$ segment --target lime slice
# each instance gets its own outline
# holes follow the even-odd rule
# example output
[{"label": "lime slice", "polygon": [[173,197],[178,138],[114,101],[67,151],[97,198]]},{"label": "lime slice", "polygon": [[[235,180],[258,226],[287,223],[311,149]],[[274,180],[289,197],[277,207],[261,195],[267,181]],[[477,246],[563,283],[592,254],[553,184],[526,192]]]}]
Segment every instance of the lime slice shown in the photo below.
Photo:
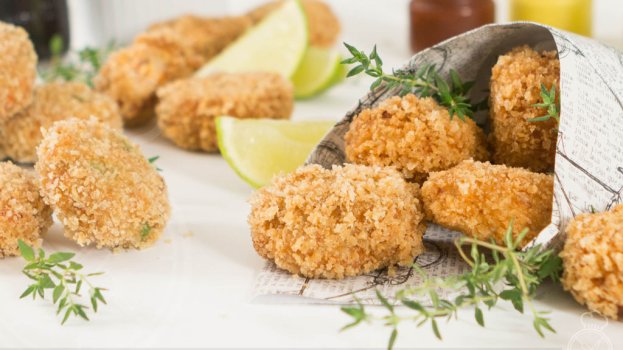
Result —
[{"label": "lime slice", "polygon": [[309,47],[300,65],[292,78],[296,98],[307,98],[316,95],[321,92],[332,86],[341,69],[340,66],[341,57],[337,50],[328,49],[313,47]]},{"label": "lime slice", "polygon": [[334,124],[334,122],[324,121],[296,121],[261,119],[241,119],[230,117],[219,117],[216,122],[219,149],[226,160],[241,178],[254,187],[258,188],[267,184],[276,174],[291,172],[304,163],[313,149]]},{"label": "lime slice", "polygon": [[274,11],[258,24],[233,43],[221,53],[211,60],[196,73],[196,77],[202,77],[218,71],[225,72],[241,72],[256,71],[275,72],[289,78],[294,74],[304,55],[308,45],[308,35],[307,20],[301,4],[298,0],[288,0],[278,9]]}]

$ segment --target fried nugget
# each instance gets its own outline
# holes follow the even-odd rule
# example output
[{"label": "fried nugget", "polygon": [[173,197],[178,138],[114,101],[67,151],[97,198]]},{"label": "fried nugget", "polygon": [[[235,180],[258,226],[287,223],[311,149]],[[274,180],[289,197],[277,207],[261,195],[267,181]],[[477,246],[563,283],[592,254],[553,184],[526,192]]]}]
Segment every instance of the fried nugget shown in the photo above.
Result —
[{"label": "fried nugget", "polygon": [[623,205],[619,205],[609,212],[578,215],[568,226],[566,230],[567,237],[561,256],[564,269],[562,283],[565,290],[569,291],[579,303],[587,306],[590,310],[615,320],[619,319],[623,313],[623,236],[620,231],[623,226]]},{"label": "fried nugget", "polygon": [[257,191],[250,200],[252,208],[249,220],[254,247],[260,256],[274,261],[279,267],[292,273],[311,278],[323,278],[336,279],[368,273],[381,268],[397,265],[408,266],[412,264],[415,257],[424,251],[422,236],[426,228],[420,202],[418,185],[406,182],[394,168],[373,167],[348,164],[343,167],[334,166],[332,170],[325,169],[318,165],[305,166],[288,175],[276,178],[272,184]]},{"label": "fried nugget", "polygon": [[120,132],[94,120],[69,119],[57,122],[50,128],[44,131],[44,138],[37,150],[38,160],[35,167],[40,176],[40,186],[45,202],[52,206],[65,228],[65,235],[82,246],[94,244],[99,248],[144,248],[150,246],[161,236],[169,216],[170,209],[165,182],[154,167],[143,155],[138,147],[132,143]]},{"label": "fried nugget", "polygon": [[543,83],[548,90],[555,85],[558,97],[560,89],[559,81],[560,71],[560,65],[556,51],[537,52],[527,46],[523,46],[514,49],[506,55],[500,56],[492,71],[490,101],[491,123],[492,130],[490,136],[494,162],[514,167],[520,167],[539,172],[548,172],[553,170],[557,135],[557,123],[553,118],[548,121],[532,122],[529,120],[547,115],[546,109],[533,106],[543,102],[541,95],[541,87]]},{"label": "fried nugget", "polygon": [[448,111],[431,98],[420,98],[410,94],[403,97],[393,97],[384,101],[374,108],[364,110],[352,121],[349,131],[345,134],[346,154],[350,162],[367,165],[395,166],[407,180],[421,182],[426,179],[428,173],[448,169],[467,159],[487,160],[488,154],[484,133],[471,119],[461,120],[455,117],[451,119]]},{"label": "fried nugget", "polygon": [[191,49],[202,58],[202,64],[219,53],[227,46],[236,39],[252,25],[252,21],[247,16],[216,18],[208,18],[190,15],[185,15],[173,19],[155,24],[150,27],[146,32],[157,32],[163,29],[170,29],[179,35],[182,45]]},{"label": "fried nugget", "polygon": [[186,77],[196,70],[203,61],[192,49],[181,44],[182,40],[178,34],[171,30],[165,28],[140,35],[131,46],[119,50],[111,54],[94,80],[95,85],[97,90],[113,98],[119,106],[125,125],[134,126],[143,124],[153,117],[153,111],[156,101],[155,93],[158,88],[173,80]]},{"label": "fried nugget", "polygon": [[19,256],[18,240],[22,240],[29,245],[39,246],[42,235],[46,233],[52,223],[52,209],[46,205],[40,195],[38,185],[34,173],[18,167],[8,162],[1,162],[0,167],[0,258],[8,256]]},{"label": "fried nugget", "polygon": [[8,119],[16,113],[29,105],[32,99],[32,92],[36,77],[37,56],[26,31],[22,28],[0,21],[0,122]]},{"label": "fried nugget", "polygon": [[510,168],[503,165],[495,165],[468,160],[449,170],[433,173],[422,187],[422,196],[427,217],[435,223],[461,232],[471,237],[487,241],[492,239],[499,244],[504,244],[504,235],[512,221],[515,237],[526,227],[529,231],[522,244],[523,246],[538,235],[551,221],[553,193],[553,176],[531,172],[520,168]]},{"label": "fried nugget", "polygon": [[19,163],[34,163],[36,159],[36,149],[42,138],[40,129],[49,127],[56,121],[72,118],[87,119],[93,117],[101,122],[118,129],[122,127],[122,120],[116,103],[108,96],[95,92],[83,83],[65,82],[63,83],[53,83],[36,87],[34,94],[34,101],[29,107],[4,123],[0,123],[0,153]]},{"label": "fried nugget", "polygon": [[[308,22],[310,46],[330,48],[335,45],[339,36],[341,30],[340,21],[333,12],[329,5],[322,1],[318,0],[301,0]],[[273,1],[256,8],[247,14],[248,18],[254,23],[258,23],[281,5],[284,1]]]},{"label": "fried nugget", "polygon": [[293,87],[289,81],[277,74],[265,72],[266,73],[218,73],[202,78],[196,78],[176,81],[162,88],[158,92],[159,101],[156,109],[158,124],[164,136],[171,140],[179,147],[190,150],[202,150],[208,152],[218,152],[215,124],[215,118],[224,115],[242,118],[262,118],[285,119],[289,118],[293,109]]}]

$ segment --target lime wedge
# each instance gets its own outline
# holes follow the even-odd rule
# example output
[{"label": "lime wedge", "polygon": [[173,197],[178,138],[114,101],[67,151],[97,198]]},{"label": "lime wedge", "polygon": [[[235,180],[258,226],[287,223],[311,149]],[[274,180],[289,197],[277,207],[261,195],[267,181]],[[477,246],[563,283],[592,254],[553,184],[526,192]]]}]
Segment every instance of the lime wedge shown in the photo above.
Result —
[{"label": "lime wedge", "polygon": [[238,39],[221,53],[207,63],[196,73],[196,77],[202,77],[218,71],[225,72],[241,72],[256,71],[275,72],[289,78],[294,74],[304,55],[308,45],[308,36],[307,19],[299,0],[288,0],[278,9],[274,11],[258,24]]},{"label": "lime wedge", "polygon": [[313,47],[309,47],[301,63],[296,72],[292,77],[292,81],[294,85],[295,98],[307,98],[316,95],[332,86],[340,75],[341,67],[341,57],[337,50]]},{"label": "lime wedge", "polygon": [[266,185],[276,174],[291,172],[304,163],[310,153],[323,137],[335,123],[328,121],[294,121],[263,119],[241,119],[230,117],[220,117],[216,121],[219,148],[223,157],[242,179],[256,188]]}]

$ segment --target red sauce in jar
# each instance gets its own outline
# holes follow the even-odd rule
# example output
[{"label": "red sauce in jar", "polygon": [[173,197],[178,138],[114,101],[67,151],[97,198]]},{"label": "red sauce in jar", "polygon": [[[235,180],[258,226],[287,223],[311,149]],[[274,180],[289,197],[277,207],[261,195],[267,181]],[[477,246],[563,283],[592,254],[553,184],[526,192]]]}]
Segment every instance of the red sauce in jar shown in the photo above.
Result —
[{"label": "red sauce in jar", "polygon": [[494,22],[495,12],[495,6],[493,0],[412,0],[410,6],[411,28],[411,48],[415,53],[432,46],[444,40],[472,29]]}]

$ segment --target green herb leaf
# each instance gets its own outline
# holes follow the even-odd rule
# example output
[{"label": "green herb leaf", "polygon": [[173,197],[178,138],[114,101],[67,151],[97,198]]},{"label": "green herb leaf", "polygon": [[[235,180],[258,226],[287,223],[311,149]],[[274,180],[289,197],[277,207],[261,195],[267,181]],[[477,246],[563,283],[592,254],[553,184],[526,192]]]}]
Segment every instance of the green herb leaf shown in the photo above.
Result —
[{"label": "green herb leaf", "polygon": [[30,262],[35,260],[35,256],[34,251],[30,246],[20,239],[19,241],[18,239],[18,245],[20,252],[21,255],[25,260]]}]

